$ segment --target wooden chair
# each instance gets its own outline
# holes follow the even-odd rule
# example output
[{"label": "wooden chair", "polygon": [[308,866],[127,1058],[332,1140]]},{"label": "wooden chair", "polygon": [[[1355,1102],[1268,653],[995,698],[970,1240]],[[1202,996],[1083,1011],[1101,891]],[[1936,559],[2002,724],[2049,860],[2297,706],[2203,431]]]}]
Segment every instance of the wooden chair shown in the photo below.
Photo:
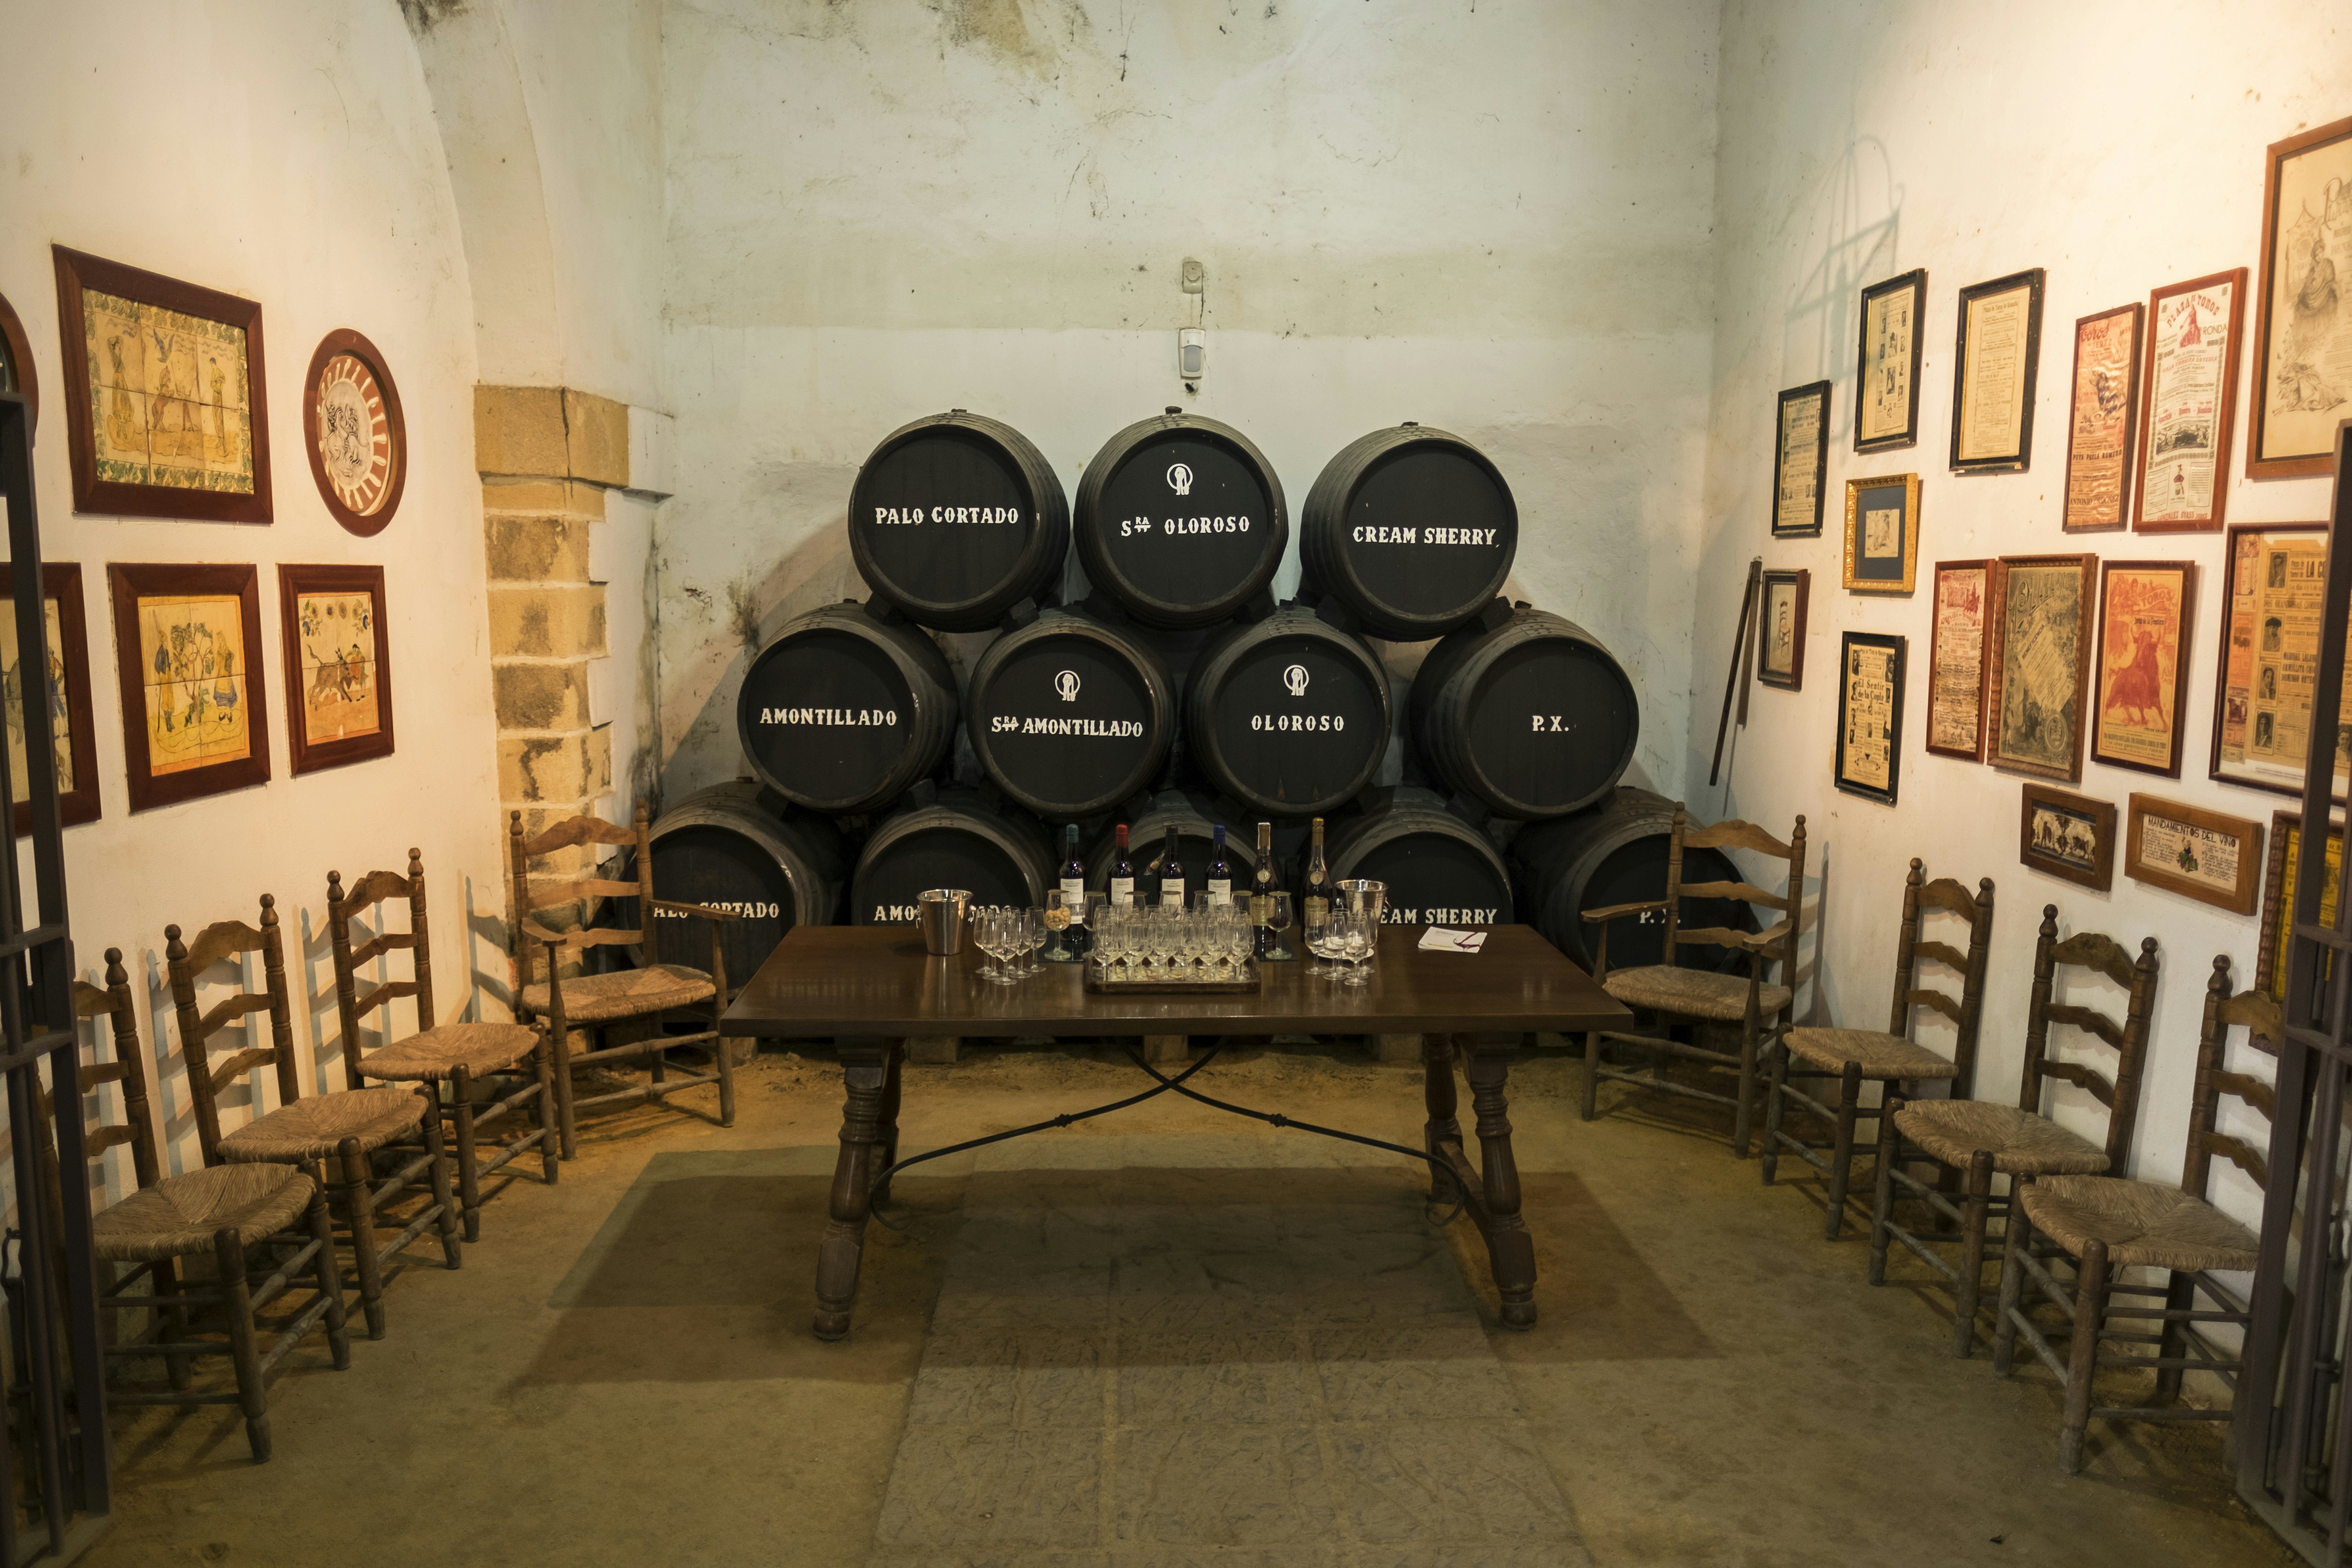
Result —
[{"label": "wooden chair", "polygon": [[[2266,1137],[2261,1148],[2217,1131],[2218,1102],[2227,1093],[2270,1120],[2273,1107],[2273,1087],[2262,1079],[2227,1069],[2227,1036],[2233,1026],[2245,1028],[2248,1047],[2276,1058],[2284,1037],[2280,1005],[2260,992],[2230,995],[2229,959],[2214,959],[2200,1035],[2182,1178],[2177,1187],[2105,1175],[2060,1174],[2032,1180],[2020,1190],[2007,1229],[2000,1289],[1995,1367],[2007,1374],[2020,1333],[2066,1388],[2059,1463],[2070,1474],[2080,1470],[2089,1419],[2227,1420],[2231,1412],[2182,1407],[2178,1399],[2185,1370],[2214,1371],[2234,1390],[2241,1360],[2210,1340],[2207,1322],[2235,1326],[2242,1344],[2252,1336],[2250,1307],[2212,1276],[2255,1269],[2258,1238],[2252,1230],[2218,1211],[2208,1199],[2213,1155],[2220,1153],[2267,1189]],[[2156,1369],[2156,1403],[2151,1405],[2093,1406],[2094,1377],[2100,1365]],[[2063,1360],[2019,1299],[2027,1280],[2071,1325],[2069,1354]],[[2128,1267],[2165,1271],[2162,1287],[2119,1282],[2116,1272]],[[2072,1279],[2062,1284],[2040,1259],[2063,1253],[2074,1262]],[[2099,1352],[2102,1341],[2153,1345],[2157,1354]],[[2109,1327],[2117,1318],[2160,1325],[2152,1334]],[[2116,1306],[2111,1296],[2161,1298],[2162,1306]],[[2200,1293],[2212,1309],[2199,1310]]]},{"label": "wooden chair", "polygon": [[[382,870],[371,872],[346,893],[338,871],[329,873],[328,915],[347,1079],[355,1087],[369,1079],[422,1084],[452,1125],[464,1239],[478,1240],[481,1182],[531,1148],[539,1149],[544,1180],[555,1184],[558,1165],[551,1067],[541,1032],[526,1025],[482,1022],[436,1024],[425,881],[418,848],[411,847],[406,876]],[[393,899],[405,899],[410,909],[408,931],[382,931],[354,949],[351,927],[353,918]],[[478,1156],[478,1137],[483,1129],[535,1103],[538,1125],[510,1141],[499,1142],[487,1163]],[[411,977],[361,990],[358,967],[398,949],[411,954]],[[389,1010],[395,998],[415,997],[418,1031],[393,1043]],[[362,1056],[359,1028],[364,1016],[383,1007],[386,1046]],[[477,1076],[499,1080],[492,1103],[478,1113],[471,1090]]]},{"label": "wooden chair", "polygon": [[[1960,883],[1948,878],[1925,883],[1923,862],[1914,858],[1905,884],[1890,1025],[1887,1031],[1801,1026],[1790,1028],[1771,1050],[1761,1169],[1767,1185],[1776,1181],[1779,1152],[1783,1147],[1824,1173],[1828,1181],[1823,1236],[1834,1241],[1841,1233],[1851,1178],[1856,1121],[1865,1115],[1859,1100],[1864,1079],[1885,1085],[1881,1095],[1913,1092],[1912,1086],[1926,1080],[1946,1081],[1949,1099],[1967,1100],[1971,1094],[1995,885],[1985,878],[1973,899]],[[1914,1012],[1920,1005],[1934,1008],[1957,1026],[1953,1058],[1948,1060],[1911,1039]],[[1833,1141],[1826,1145],[1806,1142],[1781,1131],[1790,1100],[1835,1126]],[[1966,951],[1921,936],[1924,917],[1938,910],[1958,917],[1969,927]],[[1920,984],[1918,966],[1931,962],[1958,972],[1962,986],[1958,996]],[[1790,1079],[1837,1080],[1839,1100],[1834,1109],[1789,1083]]]},{"label": "wooden chair", "polygon": [[[285,1164],[305,1169],[339,1197],[349,1233],[370,1338],[383,1338],[384,1266],[437,1225],[447,1268],[463,1262],[438,1116],[425,1115],[428,1101],[415,1090],[393,1087],[356,1088],[300,1099],[280,928],[271,895],[263,894],[259,930],[234,921],[213,923],[184,944],[178,925],[166,926],[166,955],[202,1154],[206,1164]],[[281,1105],[223,1136],[217,1101],[236,1079],[264,1065],[275,1067]],[[221,960],[257,951],[264,956],[265,990],[233,994],[206,1012],[198,1011],[195,978]],[[210,1038],[231,1021],[267,1009],[272,1042],[215,1062],[210,1053]],[[376,1213],[418,1185],[422,1176],[431,1197],[389,1245],[378,1245]],[[394,1160],[381,1176],[372,1167],[383,1154]],[[421,1123],[423,1152],[411,1153]]]},{"label": "wooden chair", "polygon": [[[2120,1167],[2130,1145],[2137,1115],[2158,963],[2155,938],[2145,939],[2136,964],[2119,943],[2102,934],[2083,931],[2059,942],[2055,905],[2048,905],[2039,931],[2021,1087],[2016,1105],[1955,1100],[1908,1102],[1891,1095],[1880,1123],[1869,1275],[1872,1284],[1883,1284],[1889,1237],[1895,1239],[1956,1286],[1951,1352],[1963,1359],[1971,1353],[1987,1229],[1991,1217],[2013,1213],[2012,1201],[1992,1197],[1990,1182],[1996,1171],[2018,1178],[2099,1173]],[[2053,1079],[2074,1084],[2107,1108],[2105,1145],[2092,1143],[2040,1113],[2045,1083]],[[2055,973],[2060,966],[2084,968],[2105,975],[2129,991],[2126,1016],[2121,1024],[2091,1007],[2053,1001]],[[2052,1052],[2053,1025],[2068,1026],[2116,1050],[2118,1068],[2113,1080],[2086,1064],[2059,1060]],[[1891,1216],[1898,1185],[1957,1229],[1916,1233],[1895,1224]],[[1962,1203],[1900,1167],[1925,1159],[1967,1173]],[[1937,1245],[1958,1245],[1960,1261],[1949,1265],[1933,1250]]]},{"label": "wooden chair", "polygon": [[[323,1323],[335,1368],[351,1363],[344,1301],[327,1207],[320,1186],[301,1170],[280,1164],[214,1165],[175,1175],[163,1175],[149,1111],[147,1062],[138,1035],[136,1005],[120,949],[108,949],[105,988],[74,983],[76,1016],[110,1020],[114,1061],[85,1064],[62,1114],[79,1115],[81,1096],[105,1081],[121,1084],[127,1120],[93,1128],[84,1146],[90,1155],[128,1143],[139,1190],[99,1213],[91,1222],[95,1256],[103,1263],[126,1266],[104,1285],[101,1308],[149,1312],[152,1326],[137,1338],[119,1340],[105,1353],[118,1361],[163,1356],[171,1378],[168,1391],[143,1384],[111,1389],[107,1397],[112,1405],[240,1405],[254,1460],[266,1463],[271,1453],[267,1380],[314,1328]],[[191,1364],[197,1356],[226,1354],[233,1362],[234,1392],[195,1391]],[[295,1286],[306,1270],[315,1289],[311,1300],[291,1315],[265,1320],[261,1311]],[[180,1277],[178,1259],[205,1256],[214,1260],[215,1280],[193,1286]],[[43,1142],[46,1160],[57,1160],[44,1106]],[[222,1341],[190,1337],[192,1327],[226,1335]],[[259,1349],[259,1330],[277,1334],[267,1352]],[[143,1273],[152,1293],[130,1293]],[[215,1318],[199,1323],[197,1312],[220,1308]],[[257,1284],[257,1254],[267,1270]]]},{"label": "wooden chair", "polygon": [[[553,1057],[553,1077],[563,1158],[576,1152],[576,1110],[596,1105],[663,1100],[680,1089],[715,1084],[719,1091],[720,1126],[732,1126],[735,1111],[731,1051],[719,1032],[728,998],[719,922],[740,918],[731,910],[654,898],[648,816],[641,803],[628,829],[588,815],[567,818],[526,839],[520,809],[510,816],[518,1016],[544,1018]],[[562,850],[593,845],[635,847],[635,882],[589,876],[561,882],[531,881],[530,861]],[[564,934],[546,928],[531,917],[541,910],[577,902],[627,898],[638,900],[639,923],[629,929],[579,929]],[[656,924],[663,915],[710,921],[711,964],[709,973],[657,961]],[[648,1067],[648,1082],[574,1101],[572,1068],[592,1063],[641,1060]],[[599,974],[560,975],[563,953],[605,945],[638,945],[648,962],[639,968]],[[612,1026],[641,1019],[655,1020],[654,1033],[644,1038],[572,1054],[568,1031],[578,1026],[591,1039]],[[690,1035],[665,1036],[658,1027],[663,1014],[703,1003],[709,1003],[710,1028]],[[668,1075],[668,1050],[700,1045],[712,1059],[709,1071],[672,1079]],[[535,982],[533,946],[546,947],[547,980]]]},{"label": "wooden chair", "polygon": [[[1735,1107],[1735,1152],[1743,1159],[1749,1152],[1760,1049],[1787,1027],[1792,999],[1801,920],[1806,841],[1805,818],[1798,816],[1790,841],[1784,844],[1757,826],[1734,818],[1706,827],[1691,826],[1680,803],[1674,814],[1664,898],[1584,911],[1584,921],[1599,925],[1593,975],[1618,1002],[1653,1014],[1656,1036],[1596,1030],[1586,1034],[1582,1118],[1594,1119],[1598,1083],[1604,1079]],[[1779,895],[1745,881],[1684,883],[1682,871],[1686,849],[1743,849],[1786,862],[1788,892]],[[1606,967],[1609,922],[1626,916],[1663,912],[1663,962],[1612,973]],[[1720,927],[1684,930],[1679,923],[1684,898],[1738,900],[1782,913],[1779,922],[1753,934]],[[1668,1031],[1681,1024],[1737,1024],[1742,1032],[1738,1055],[1672,1039]],[[1686,945],[1709,945],[1747,953],[1746,975],[1680,966],[1677,950]],[[1699,1061],[1710,1071],[1737,1078],[1736,1096],[1670,1081],[1664,1068],[1673,1058]],[[1611,1040],[1636,1046],[1651,1058],[1649,1075],[1609,1064],[1604,1047]],[[1780,964],[1780,980],[1767,984],[1766,967]]]}]

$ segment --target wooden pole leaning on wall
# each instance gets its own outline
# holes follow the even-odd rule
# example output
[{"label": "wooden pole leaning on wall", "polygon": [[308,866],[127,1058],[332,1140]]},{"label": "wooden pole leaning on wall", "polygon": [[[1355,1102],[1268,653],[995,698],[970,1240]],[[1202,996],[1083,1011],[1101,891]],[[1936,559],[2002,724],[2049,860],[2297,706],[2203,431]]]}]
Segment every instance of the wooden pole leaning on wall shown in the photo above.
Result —
[{"label": "wooden pole leaning on wall", "polygon": [[1738,721],[1744,729],[1748,711],[1748,682],[1742,678],[1748,668],[1747,657],[1749,631],[1758,618],[1755,613],[1760,584],[1761,556],[1751,558],[1744,589],[1729,671],[1709,775],[1710,786],[1718,782],[1726,741],[1732,722],[1735,693],[1738,699]]}]

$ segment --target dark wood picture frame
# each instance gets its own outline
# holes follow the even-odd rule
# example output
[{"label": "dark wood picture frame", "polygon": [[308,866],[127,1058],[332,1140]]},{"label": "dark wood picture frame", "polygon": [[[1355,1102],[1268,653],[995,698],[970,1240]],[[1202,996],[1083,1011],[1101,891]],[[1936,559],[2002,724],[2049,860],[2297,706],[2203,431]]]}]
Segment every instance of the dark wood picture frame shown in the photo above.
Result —
[{"label": "dark wood picture frame", "polygon": [[[1986,761],[1997,768],[2043,778],[2079,782],[2090,717],[2087,696],[2096,638],[2097,556],[2087,552],[2000,557],[1989,579],[1993,592],[1989,612],[1992,623],[1991,644],[1987,668]],[[2076,660],[2074,677],[2074,718],[2069,763],[2059,766],[2004,752],[2001,737],[2006,690],[2003,672],[2010,637],[2010,580],[2015,569],[2069,566],[2078,574]]]},{"label": "dark wood picture frame", "polygon": [[[382,353],[364,335],[348,328],[328,332],[314,352],[300,392],[305,448],[313,479],[329,511],[346,531],[363,538],[380,533],[394,519],[404,490],[407,452],[404,416],[397,388]],[[345,503],[326,469],[320,428],[320,385],[322,375],[331,361],[346,354],[366,365],[374,381],[382,400],[387,442],[388,476],[381,497],[373,510],[362,513]]]},{"label": "dark wood picture frame", "polygon": [[[59,791],[60,825],[69,826],[99,820],[101,813],[92,711],[91,669],[81,568],[78,563],[43,563],[43,598],[58,602],[63,703],[70,738],[68,753],[73,788]],[[13,805],[13,832],[19,837],[31,832],[29,801]],[[0,561],[0,599],[14,595],[13,565]],[[29,714],[24,722],[28,739],[34,728]]]},{"label": "dark wood picture frame", "polygon": [[[2231,658],[2238,635],[2242,598],[2248,602],[2243,609],[2250,668],[2258,657],[2260,632],[2252,594],[2242,591],[2238,574],[2260,552],[2258,544],[2250,547],[2248,542],[2278,535],[2305,535],[2317,547],[2314,561],[2324,563],[2328,523],[2291,521],[2230,525],[2226,532],[2216,652],[2216,671],[2209,756],[2209,776],[2215,781],[2302,798],[2307,780],[2307,763],[2298,766],[2295,778],[2267,778],[2250,772],[2231,772],[2223,754],[2231,694]],[[2250,710],[2243,722],[2252,724],[2258,716],[2250,711],[2255,699],[2250,690],[2244,698]],[[2341,789],[2330,789],[2333,803],[2342,805],[2345,797]],[[2318,648],[2315,638],[2309,654],[2315,668]]]},{"label": "dark wood picture frame", "polygon": [[[1824,522],[1832,383],[1826,379],[1780,392],[1776,404],[1774,451],[1772,536],[1778,538],[1814,537],[1820,534]],[[1781,500],[1788,477],[1785,467],[1789,457],[1784,437],[1790,405],[1809,398],[1817,401],[1815,436],[1810,460],[1813,475],[1813,500],[1809,521],[1784,525]]]},{"label": "dark wood picture frame", "polygon": [[[1801,690],[1810,590],[1810,571],[1805,569],[1763,571],[1760,581],[1756,676],[1759,682],[1790,691]],[[1769,648],[1773,635],[1771,609],[1775,586],[1790,589],[1793,595],[1790,668],[1785,672],[1776,671],[1769,667]]]},{"label": "dark wood picture frame", "polygon": [[[394,696],[385,609],[383,568],[379,565],[281,564],[278,568],[281,650],[291,772],[296,775],[389,755],[394,752]],[[308,594],[368,594],[372,601],[373,674],[379,728],[368,734],[312,741],[308,733],[307,679],[302,667],[304,644],[299,624],[300,598]]]},{"label": "dark wood picture frame", "polygon": [[[1839,665],[1836,730],[1833,744],[1833,784],[1838,790],[1892,806],[1898,803],[1905,689],[1907,672],[1907,640],[1900,635],[1847,631],[1842,635]],[[1856,647],[1880,648],[1891,653],[1892,702],[1885,731],[1887,752],[1886,783],[1882,786],[1850,776],[1848,765],[1848,738],[1851,711],[1851,683],[1855,663],[1853,654]]]},{"label": "dark wood picture frame", "polygon": [[[1842,558],[1842,586],[1850,592],[1907,595],[1915,591],[1920,526],[1921,485],[1917,474],[1902,474],[1850,479],[1845,481]],[[1866,524],[1866,515],[1859,506],[1863,493],[1900,488],[1904,493],[1900,577],[1864,576],[1862,563],[1869,560],[1860,532]]]},{"label": "dark wood picture frame", "polygon": [[[2133,769],[2179,779],[2186,732],[2182,708],[2189,688],[2190,649],[2195,615],[2196,563],[2189,561],[2105,561],[2101,564],[2096,637],[2086,726],[2093,760],[2103,764]],[[2171,667],[2170,742],[2164,761],[2131,757],[2107,750],[2101,734],[2109,705],[2109,629],[2114,610],[2112,592],[2117,572],[2171,575],[2177,579],[2178,624],[2173,629],[2175,646]],[[2160,659],[2144,670],[2136,653],[2132,667],[2118,672],[2119,696],[2137,696],[2143,680],[2164,673]]]},{"label": "dark wood picture frame", "polygon": [[40,404],[39,381],[28,335],[20,318],[5,295],[0,295],[0,348],[5,350],[5,361],[0,363],[0,391],[16,391],[26,399],[29,427],[37,433]]},{"label": "dark wood picture frame", "polygon": [[[2230,481],[2232,433],[2247,291],[2247,268],[2241,267],[2153,289],[2147,304],[2137,453],[2133,472],[2133,530],[2141,532],[2220,531],[2224,526]],[[2166,301],[2228,286],[2232,302],[2222,356],[2218,416],[2213,425],[2213,489],[2209,510],[2191,518],[2148,519],[2148,472],[2160,412],[2158,402],[2158,376],[2164,362],[2159,344],[2168,329],[2163,314]]]},{"label": "dark wood picture frame", "polygon": [[[2025,472],[2030,469],[2036,405],[2046,269],[2035,268],[1961,289],[1958,293],[1949,468],[1958,474]],[[2016,292],[2028,295],[2021,369],[2022,398],[2014,441],[1999,453],[1962,458],[1961,440],[1970,396],[1969,331],[1970,306],[1978,301]]]},{"label": "dark wood picture frame", "polygon": [[[2253,913],[2262,870],[2263,826],[2258,822],[2135,792],[2129,795],[2124,868],[2126,876],[2237,914]],[[2147,864],[2146,837],[2151,822],[2174,824],[2234,841],[2233,884],[2225,891],[2163,864]],[[2194,854],[2186,845],[2181,853]]]},{"label": "dark wood picture frame", "polygon": [[[2147,306],[2138,301],[2077,319],[2069,382],[2070,393],[2067,463],[2061,529],[2068,532],[2113,531],[2129,528],[2137,455],[2137,434],[2146,331]],[[2129,352],[2121,387],[2121,427],[2117,434],[2120,449],[2111,458],[2085,453],[2080,445],[2085,424],[2083,410],[2084,348],[2095,330],[2121,317],[2129,319]],[[2113,515],[2077,516],[2077,476],[2095,462],[2103,466],[2112,461],[2116,476]],[[2104,388],[2094,386],[2094,401],[2102,400]]]},{"label": "dark wood picture frame", "polygon": [[[2263,458],[2273,364],[2273,300],[2276,286],[2275,268],[2279,250],[2279,203],[2285,162],[2352,139],[2352,118],[2346,118],[2297,133],[2267,147],[2265,158],[2261,246],[2260,286],[2255,298],[2256,323],[2252,361],[2253,374],[2244,473],[2252,480],[2330,474],[2335,464],[2333,432],[2341,405],[2326,418],[2328,434],[2315,451]],[[2336,279],[2339,296],[2352,295],[2352,276],[2340,275]]]},{"label": "dark wood picture frame", "polygon": [[[1931,577],[1930,671],[1927,714],[1924,738],[1925,748],[1929,753],[1975,763],[1983,760],[1986,733],[1985,697],[1993,646],[1992,626],[1995,562],[1989,559],[1936,563]],[[1937,718],[1944,676],[1944,576],[1967,573],[1981,574],[1977,675],[1970,706],[1974,716],[1973,744],[1966,748],[1938,744]]]},{"label": "dark wood picture frame", "polygon": [[[1863,289],[1859,313],[1853,450],[1857,453],[1872,453],[1915,446],[1918,439],[1918,411],[1928,279],[1926,268],[1917,268]],[[1876,300],[1907,289],[1916,291],[1912,303],[1907,363],[1907,410],[1903,429],[1865,438],[1863,417],[1868,404],[1865,384],[1869,372],[1871,306]]]},{"label": "dark wood picture frame", "polygon": [[[78,512],[268,524],[273,518],[262,314],[258,302],[53,245],[63,367],[62,386],[68,436],[74,510]],[[235,328],[244,333],[247,369],[247,427],[251,447],[252,490],[247,493],[104,479],[99,477],[88,347],[85,339],[85,292],[94,290]]]},{"label": "dark wood picture frame", "polygon": [[[2112,889],[2116,846],[2116,805],[2030,781],[2021,785],[2020,861],[2026,868],[2104,893]],[[2087,863],[2056,854],[2037,843],[2035,815],[2038,806],[2068,817],[2088,820],[2094,841]]]},{"label": "dark wood picture frame", "polygon": [[[268,716],[268,685],[263,663],[257,569],[253,564],[114,563],[108,566],[131,810],[135,813],[266,782],[271,775]],[[152,772],[146,721],[145,670],[137,616],[142,599],[192,595],[237,597],[245,668],[241,700],[246,707],[248,743],[247,756],[159,774]]]},{"label": "dark wood picture frame", "polygon": [[[2290,902],[2293,879],[2296,876],[2302,823],[2300,811],[2274,810],[2265,855],[2253,988],[2284,1003],[2287,968],[2284,961],[2286,935],[2283,916]],[[2335,899],[2340,878],[2344,826],[2331,819],[2323,850],[2323,865],[2326,872],[2319,919],[2323,924],[2333,924],[2336,918]]]}]

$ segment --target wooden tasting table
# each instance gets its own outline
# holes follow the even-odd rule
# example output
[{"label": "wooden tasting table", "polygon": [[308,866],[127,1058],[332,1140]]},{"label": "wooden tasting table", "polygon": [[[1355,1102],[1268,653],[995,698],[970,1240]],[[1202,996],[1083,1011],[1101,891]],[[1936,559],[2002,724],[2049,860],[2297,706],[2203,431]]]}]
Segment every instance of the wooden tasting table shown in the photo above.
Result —
[{"label": "wooden tasting table", "polygon": [[[1260,965],[1265,982],[1256,994],[1115,997],[1085,991],[1081,964],[1056,964],[1012,986],[980,978],[985,958],[975,950],[933,959],[914,927],[798,927],[790,931],[727,1010],[721,1030],[731,1037],[835,1038],[844,1065],[845,1105],[827,1230],[819,1248],[814,1333],[834,1340],[848,1332],[875,1180],[897,1164],[900,1066],[908,1037],[1027,1035],[1076,1037],[1310,1033],[1424,1035],[1425,1153],[1454,1173],[1488,1249],[1506,1321],[1523,1328],[1535,1322],[1533,1248],[1522,1218],[1505,1091],[1509,1062],[1532,1032],[1618,1027],[1631,1021],[1627,1010],[1528,926],[1492,927],[1481,952],[1467,954],[1419,951],[1420,928],[1385,928],[1369,984],[1351,988],[1307,974],[1304,961]],[[1482,1165],[1472,1170],[1456,1118],[1454,1064],[1458,1053],[1471,1088]],[[1452,1198],[1433,1174],[1433,1200]],[[1171,1080],[1137,1059],[1165,1088]]]}]

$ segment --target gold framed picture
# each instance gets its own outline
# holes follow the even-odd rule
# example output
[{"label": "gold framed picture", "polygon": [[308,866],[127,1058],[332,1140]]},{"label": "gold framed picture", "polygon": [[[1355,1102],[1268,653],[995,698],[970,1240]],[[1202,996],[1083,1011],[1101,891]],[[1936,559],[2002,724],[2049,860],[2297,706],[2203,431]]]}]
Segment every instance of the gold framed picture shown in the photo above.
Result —
[{"label": "gold framed picture", "polygon": [[1992,574],[1993,654],[1990,663],[1988,761],[2004,769],[2069,781],[2080,779],[2084,725],[2084,701],[2093,643],[2096,556],[2073,554],[2001,557]]},{"label": "gold framed picture", "polygon": [[[2254,988],[2283,1003],[2285,996],[2290,926],[2285,915],[2293,907],[2301,849],[2302,818],[2300,812],[2276,811],[2273,816],[2263,877]],[[2324,846],[2325,872],[2318,919],[2322,925],[2332,925],[2336,918],[2336,891],[2341,882],[2344,828],[2340,823],[2330,822]]]},{"label": "gold framed picture", "polygon": [[1851,591],[1908,595],[1914,590],[1918,546],[1920,481],[1915,473],[1846,480],[1842,586]]},{"label": "gold framed picture", "polygon": [[395,748],[383,567],[375,565],[280,565],[278,572],[289,750],[294,774],[391,755]]},{"label": "gold framed picture", "polygon": [[256,568],[250,564],[109,564],[131,810],[134,813],[265,782],[270,775],[267,720],[267,684],[257,676],[261,639]]},{"label": "gold framed picture", "polygon": [[2238,914],[2253,913],[2262,863],[2263,829],[2260,823],[2136,793],[2129,796],[2125,869],[2127,876]]}]

